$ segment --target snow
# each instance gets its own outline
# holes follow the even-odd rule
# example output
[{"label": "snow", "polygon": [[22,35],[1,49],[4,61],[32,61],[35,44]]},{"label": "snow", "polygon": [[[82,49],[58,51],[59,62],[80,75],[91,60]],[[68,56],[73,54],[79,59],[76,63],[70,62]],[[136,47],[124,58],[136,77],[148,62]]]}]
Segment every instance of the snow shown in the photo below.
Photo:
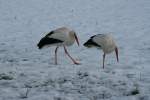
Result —
[{"label": "snow", "polygon": [[[150,16],[150,1],[146,0],[117,0],[113,1],[109,0],[38,0],[0,0],[0,100],[19,100],[23,99],[30,100],[150,100],[150,46],[150,40],[150,24],[149,20]],[[48,32],[62,26],[67,26],[73,28],[77,33],[81,44],[78,48],[76,44],[68,48],[68,50],[72,56],[81,62],[81,65],[75,65],[66,57],[62,47],[58,51],[58,65],[54,65],[54,51],[55,47],[39,50],[36,45],[43,36]],[[116,40],[119,48],[119,54],[120,62],[117,64],[114,52],[106,57],[106,65],[104,70],[102,67],[102,52],[94,48],[88,49],[82,46],[82,45],[90,36],[102,33],[112,33]]]}]

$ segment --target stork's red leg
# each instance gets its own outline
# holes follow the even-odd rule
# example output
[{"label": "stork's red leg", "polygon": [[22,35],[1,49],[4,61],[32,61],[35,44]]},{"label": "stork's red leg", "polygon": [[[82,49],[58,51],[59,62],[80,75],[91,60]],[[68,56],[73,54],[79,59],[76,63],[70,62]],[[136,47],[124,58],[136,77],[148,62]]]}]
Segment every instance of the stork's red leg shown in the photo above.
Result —
[{"label": "stork's red leg", "polygon": [[104,70],[104,66],[105,58],[105,52],[103,55],[103,68]]},{"label": "stork's red leg", "polygon": [[57,66],[57,57],[58,45],[55,50],[55,63]]},{"label": "stork's red leg", "polygon": [[64,45],[64,50],[65,52],[68,56],[73,62],[74,64],[79,65],[81,63],[76,62],[70,55],[67,50],[65,46]]}]

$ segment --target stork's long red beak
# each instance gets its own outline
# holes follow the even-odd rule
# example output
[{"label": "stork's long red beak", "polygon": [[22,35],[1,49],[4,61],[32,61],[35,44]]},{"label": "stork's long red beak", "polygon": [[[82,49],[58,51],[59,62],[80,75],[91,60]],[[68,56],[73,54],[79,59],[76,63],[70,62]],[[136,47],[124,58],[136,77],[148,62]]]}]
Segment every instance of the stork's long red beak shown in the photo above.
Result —
[{"label": "stork's long red beak", "polygon": [[117,61],[118,63],[119,61],[118,52],[118,48],[116,46],[115,50]]},{"label": "stork's long red beak", "polygon": [[74,34],[76,42],[77,42],[77,43],[79,47],[79,42],[78,38],[76,34]]}]

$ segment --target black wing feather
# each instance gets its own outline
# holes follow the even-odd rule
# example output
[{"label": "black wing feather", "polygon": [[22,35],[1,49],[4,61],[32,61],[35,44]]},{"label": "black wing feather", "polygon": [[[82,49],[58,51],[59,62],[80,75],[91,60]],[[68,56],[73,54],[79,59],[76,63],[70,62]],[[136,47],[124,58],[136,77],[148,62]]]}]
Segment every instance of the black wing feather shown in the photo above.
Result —
[{"label": "black wing feather", "polygon": [[97,34],[95,35],[90,37],[91,39],[98,35],[104,35],[102,34]]},{"label": "black wing feather", "polygon": [[63,41],[57,39],[45,37],[41,39],[37,46],[38,46],[40,50],[42,47],[43,47],[47,45],[58,43],[62,43]]},{"label": "black wing feather", "polygon": [[52,31],[48,33],[45,37],[47,37],[55,33],[53,32],[55,31]]}]

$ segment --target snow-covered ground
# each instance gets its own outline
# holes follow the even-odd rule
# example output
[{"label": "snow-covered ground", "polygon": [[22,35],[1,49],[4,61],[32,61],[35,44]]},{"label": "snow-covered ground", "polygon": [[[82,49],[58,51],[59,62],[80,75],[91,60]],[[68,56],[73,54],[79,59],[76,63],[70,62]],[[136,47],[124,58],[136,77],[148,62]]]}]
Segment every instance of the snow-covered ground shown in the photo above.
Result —
[{"label": "snow-covered ground", "polygon": [[[0,100],[19,100],[23,99],[30,100],[150,100],[150,32],[150,0],[0,0]],[[76,44],[73,46],[68,48],[73,57],[74,57],[82,63],[81,65],[73,65],[65,55],[63,49],[59,49],[59,65],[54,65],[54,51],[55,47],[39,50],[36,45],[45,33],[62,26],[67,26],[73,28],[77,32],[80,39],[81,46],[79,48]],[[107,33],[111,32],[116,39],[119,49],[119,54],[120,62],[116,63],[115,55],[112,54],[106,57],[106,63],[105,69],[102,69],[102,56],[103,52],[93,48],[89,50],[81,45],[92,35],[102,33]]]}]

